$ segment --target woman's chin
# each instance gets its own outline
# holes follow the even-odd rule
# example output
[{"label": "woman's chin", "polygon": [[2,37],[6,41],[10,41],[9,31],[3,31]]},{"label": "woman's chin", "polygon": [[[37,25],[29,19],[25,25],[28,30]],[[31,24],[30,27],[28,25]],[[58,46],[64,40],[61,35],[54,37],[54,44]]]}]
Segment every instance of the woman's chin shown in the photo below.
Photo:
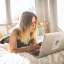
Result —
[{"label": "woman's chin", "polygon": [[33,32],[34,32],[34,30],[30,31]]}]

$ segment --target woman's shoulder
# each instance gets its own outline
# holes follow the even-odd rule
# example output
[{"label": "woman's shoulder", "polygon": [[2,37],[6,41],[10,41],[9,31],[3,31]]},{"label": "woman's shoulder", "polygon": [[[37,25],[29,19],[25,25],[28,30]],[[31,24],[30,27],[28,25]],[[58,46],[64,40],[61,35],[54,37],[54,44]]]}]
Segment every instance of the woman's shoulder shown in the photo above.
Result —
[{"label": "woman's shoulder", "polygon": [[21,30],[18,28],[13,29],[14,32],[19,32]]},{"label": "woman's shoulder", "polygon": [[11,34],[14,34],[19,35],[20,31],[20,29],[18,28],[14,28],[11,32]]}]

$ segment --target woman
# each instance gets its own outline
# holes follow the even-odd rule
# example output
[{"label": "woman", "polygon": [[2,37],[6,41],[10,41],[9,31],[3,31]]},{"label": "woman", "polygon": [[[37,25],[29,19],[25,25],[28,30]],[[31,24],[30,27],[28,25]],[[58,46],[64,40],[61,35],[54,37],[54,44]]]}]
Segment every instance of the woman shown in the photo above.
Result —
[{"label": "woman", "polygon": [[[31,52],[36,50],[40,48],[41,47],[37,44],[34,34],[36,30],[37,26],[37,19],[36,15],[31,12],[26,11],[25,13],[24,11],[21,17],[20,22],[18,25],[20,27],[14,27],[16,28],[12,29],[10,36],[9,45],[9,51],[12,53],[8,53],[4,55],[1,59],[1,62],[0,63],[3,64],[53,64],[51,63],[55,64],[59,64],[63,63],[63,61],[61,57],[59,57],[64,55],[61,53],[61,55],[59,55],[59,53],[52,54],[42,58],[36,59],[38,58],[36,58],[32,55],[28,53],[25,52]],[[22,53],[20,54],[14,54],[16,53]],[[58,61],[61,60],[60,62]]]},{"label": "woman", "polygon": [[36,50],[40,48],[40,47],[37,43],[36,38],[35,40],[35,35],[34,35],[37,28],[37,18],[35,14],[31,12],[27,11],[25,11],[24,13],[23,11],[21,18],[20,19],[20,23],[19,21],[18,27],[17,27],[13,29],[12,30],[10,35],[9,46],[9,50],[12,54],[12,52],[16,53],[27,52],[31,52]]}]

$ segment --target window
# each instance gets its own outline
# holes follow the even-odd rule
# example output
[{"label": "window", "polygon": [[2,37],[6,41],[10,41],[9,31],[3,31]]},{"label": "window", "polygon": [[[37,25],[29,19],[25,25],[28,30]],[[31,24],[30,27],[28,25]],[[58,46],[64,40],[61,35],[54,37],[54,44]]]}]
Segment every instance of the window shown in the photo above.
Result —
[{"label": "window", "polygon": [[64,31],[64,0],[57,0],[57,6],[58,18],[58,27],[62,30]]},{"label": "window", "polygon": [[35,0],[10,0],[11,6],[11,13],[12,19],[12,23],[17,23],[18,21],[19,16],[23,13],[22,12],[26,11],[24,10],[28,11],[27,10],[31,11],[35,13]]},{"label": "window", "polygon": [[0,24],[6,24],[6,11],[5,4],[5,0],[0,0]]}]

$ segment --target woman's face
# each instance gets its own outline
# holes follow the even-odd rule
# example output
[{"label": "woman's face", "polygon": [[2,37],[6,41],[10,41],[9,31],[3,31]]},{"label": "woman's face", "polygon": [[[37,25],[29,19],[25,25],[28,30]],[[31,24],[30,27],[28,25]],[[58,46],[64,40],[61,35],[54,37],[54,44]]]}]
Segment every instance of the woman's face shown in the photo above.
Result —
[{"label": "woman's face", "polygon": [[30,32],[34,32],[34,31],[36,28],[36,20],[34,16],[33,16],[32,20],[32,24],[30,26],[29,30]]}]

